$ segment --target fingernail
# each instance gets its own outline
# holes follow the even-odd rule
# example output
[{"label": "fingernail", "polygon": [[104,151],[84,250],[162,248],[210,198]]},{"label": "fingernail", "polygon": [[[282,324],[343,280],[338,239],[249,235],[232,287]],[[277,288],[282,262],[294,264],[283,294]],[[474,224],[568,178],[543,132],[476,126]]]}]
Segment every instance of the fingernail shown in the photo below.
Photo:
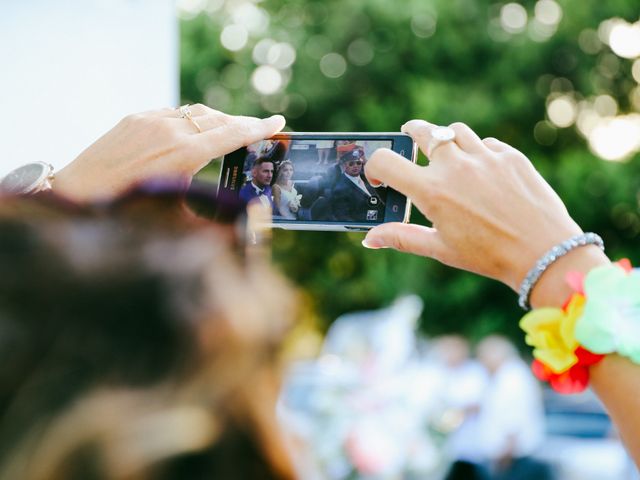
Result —
[{"label": "fingernail", "polygon": [[387,248],[384,244],[380,239],[372,238],[365,237],[362,241],[362,245],[366,248],[371,249],[376,249]]}]

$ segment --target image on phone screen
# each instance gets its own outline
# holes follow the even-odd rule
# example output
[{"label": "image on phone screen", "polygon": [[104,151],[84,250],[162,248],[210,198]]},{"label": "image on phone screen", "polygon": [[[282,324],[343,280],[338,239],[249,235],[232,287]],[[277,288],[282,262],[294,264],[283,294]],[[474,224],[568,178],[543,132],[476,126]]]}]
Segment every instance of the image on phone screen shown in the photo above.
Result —
[{"label": "image on phone screen", "polygon": [[[221,185],[227,189],[235,191],[243,202],[259,201],[273,211],[273,224],[320,224],[330,226],[353,225],[372,226],[384,222],[387,216],[401,221],[406,208],[406,199],[390,189],[372,187],[364,174],[364,168],[371,155],[379,148],[393,149],[393,139],[367,138],[316,138],[288,136],[280,136],[254,143],[225,157],[221,181]],[[395,202],[388,212],[390,197]]]}]

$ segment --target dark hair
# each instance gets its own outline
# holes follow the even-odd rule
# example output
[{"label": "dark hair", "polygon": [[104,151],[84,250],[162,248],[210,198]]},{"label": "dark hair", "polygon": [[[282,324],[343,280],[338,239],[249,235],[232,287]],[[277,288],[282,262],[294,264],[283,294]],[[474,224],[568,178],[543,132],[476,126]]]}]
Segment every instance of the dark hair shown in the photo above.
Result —
[{"label": "dark hair", "polygon": [[256,167],[257,167],[263,164],[264,163],[272,163],[275,167],[275,163],[273,159],[269,157],[263,157],[258,157],[255,161],[253,166]]},{"label": "dark hair", "polygon": [[339,158],[339,162],[342,164],[352,160],[358,160],[363,158],[365,154],[364,155],[364,151],[360,148],[354,148],[353,150],[342,153]]},{"label": "dark hair", "polygon": [[[237,478],[273,478],[278,474],[271,461],[269,450],[253,432],[258,419],[245,398],[258,395],[270,402],[268,392],[257,392],[253,375],[275,368],[275,353],[284,328],[282,321],[293,309],[288,289],[263,261],[245,262],[237,222],[213,223],[185,212],[184,196],[154,186],[154,197],[141,189],[108,205],[82,208],[55,197],[0,198],[0,478],[35,480],[41,478],[121,478],[135,466],[139,478],[191,478],[197,469],[204,469],[213,475],[236,467]],[[260,310],[241,304],[246,289],[264,297]],[[164,442],[166,453],[159,457],[153,447],[143,448],[145,442]],[[154,424],[153,438],[131,435]],[[191,444],[175,433],[182,428],[192,432]],[[268,291],[256,292],[264,280],[269,286]],[[193,419],[203,430],[187,427]],[[205,205],[195,194],[192,203]],[[119,443],[123,454],[112,454]]]}]

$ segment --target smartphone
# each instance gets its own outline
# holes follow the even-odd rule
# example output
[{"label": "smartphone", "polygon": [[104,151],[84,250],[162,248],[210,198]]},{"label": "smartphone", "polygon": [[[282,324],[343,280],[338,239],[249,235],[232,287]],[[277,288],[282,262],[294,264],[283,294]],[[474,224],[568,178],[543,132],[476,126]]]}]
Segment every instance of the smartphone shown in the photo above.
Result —
[{"label": "smartphone", "polygon": [[230,153],[223,158],[218,190],[237,196],[244,202],[259,201],[273,210],[271,226],[277,228],[303,230],[346,231],[363,231],[385,222],[408,222],[411,208],[410,200],[395,190],[384,186],[373,188],[364,176],[364,167],[368,158],[379,148],[391,149],[412,163],[416,161],[416,147],[411,137],[401,133],[281,133],[269,139],[258,142]]}]

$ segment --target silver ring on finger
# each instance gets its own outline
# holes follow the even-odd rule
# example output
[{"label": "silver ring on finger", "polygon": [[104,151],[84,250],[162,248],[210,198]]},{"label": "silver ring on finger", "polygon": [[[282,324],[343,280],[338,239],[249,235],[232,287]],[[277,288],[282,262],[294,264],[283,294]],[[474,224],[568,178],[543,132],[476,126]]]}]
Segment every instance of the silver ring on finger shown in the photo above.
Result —
[{"label": "silver ring on finger", "polygon": [[178,107],[180,114],[180,118],[188,120],[193,126],[197,129],[198,133],[202,133],[202,129],[198,123],[193,117],[193,114],[190,108],[190,104],[187,104],[182,106]]},{"label": "silver ring on finger", "polygon": [[455,141],[456,136],[455,132],[452,128],[439,126],[433,129],[431,133],[431,138],[427,146],[426,153],[428,158],[432,159],[431,158],[435,150],[440,146],[445,143]]}]

